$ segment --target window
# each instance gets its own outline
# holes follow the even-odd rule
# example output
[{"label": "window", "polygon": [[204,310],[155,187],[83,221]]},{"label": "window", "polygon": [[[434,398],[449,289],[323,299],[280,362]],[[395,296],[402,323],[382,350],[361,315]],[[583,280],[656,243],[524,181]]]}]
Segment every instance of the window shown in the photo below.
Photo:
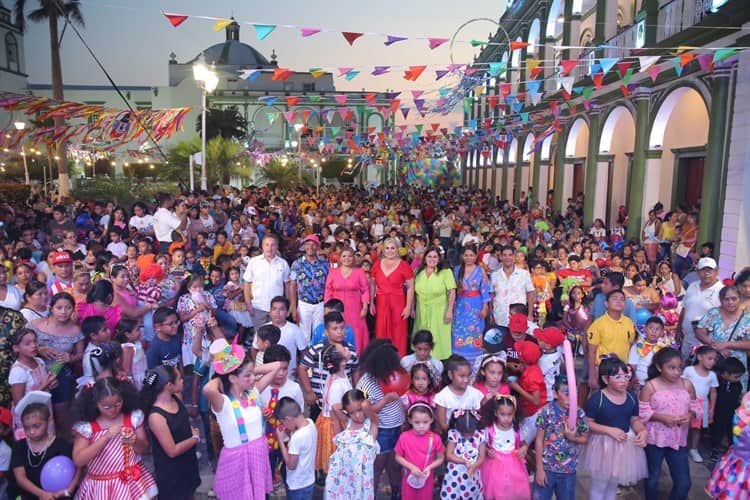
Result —
[{"label": "window", "polygon": [[136,106],[136,110],[151,110],[152,108],[152,103],[148,101],[137,101],[135,102]]},{"label": "window", "polygon": [[314,92],[315,90],[315,84],[314,82],[312,83],[303,83],[302,88],[303,86],[303,92]]},{"label": "window", "polygon": [[7,68],[11,71],[20,72],[18,45],[17,41],[15,37],[12,33],[7,33],[5,37],[6,53],[6,58]]}]

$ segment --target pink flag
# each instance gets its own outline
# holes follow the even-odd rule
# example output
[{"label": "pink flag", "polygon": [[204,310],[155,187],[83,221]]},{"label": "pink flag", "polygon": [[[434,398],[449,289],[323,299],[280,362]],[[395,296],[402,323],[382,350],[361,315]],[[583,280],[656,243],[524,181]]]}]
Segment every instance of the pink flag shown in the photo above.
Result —
[{"label": "pink flag", "polygon": [[321,32],[321,30],[316,28],[301,28],[301,33],[302,37],[309,37]]},{"label": "pink flag", "polygon": [[346,104],[347,100],[347,96],[342,94],[338,94],[333,96],[337,103],[341,105],[342,105]]},{"label": "pink flag", "polygon": [[445,43],[450,39],[447,38],[428,38],[429,46],[430,49],[434,49]]},{"label": "pink flag", "polygon": [[653,65],[648,68],[648,73],[654,83],[656,80],[657,79],[660,72],[660,68],[659,65]]},{"label": "pink flag", "polygon": [[424,91],[425,90],[412,90],[411,92],[414,100],[415,99],[416,99],[423,95]]}]

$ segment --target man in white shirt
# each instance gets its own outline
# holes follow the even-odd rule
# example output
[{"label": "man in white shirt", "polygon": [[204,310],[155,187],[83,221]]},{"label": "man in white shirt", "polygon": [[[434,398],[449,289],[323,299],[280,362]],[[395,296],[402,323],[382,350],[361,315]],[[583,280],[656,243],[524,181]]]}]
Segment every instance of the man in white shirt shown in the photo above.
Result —
[{"label": "man in white shirt", "polygon": [[[494,294],[493,303],[493,312],[495,323],[502,326],[508,326],[510,315],[509,306],[516,303],[529,305],[533,303],[535,290],[528,271],[515,266],[515,254],[512,246],[505,246],[501,252],[501,268],[491,274],[491,282]],[[528,306],[528,320],[533,322],[533,308]]]},{"label": "man in white shirt", "polygon": [[698,260],[697,273],[699,277],[699,281],[693,283],[687,288],[680,320],[683,337],[681,348],[684,357],[688,357],[693,346],[699,343],[695,335],[694,328],[699,319],[710,309],[720,306],[719,292],[725,285],[718,279],[717,264],[713,258],[705,257]]},{"label": "man in white shirt", "polygon": [[[272,299],[270,307],[270,322],[279,329],[281,333],[278,344],[286,347],[290,354],[290,359],[288,369],[289,376],[296,372],[297,365],[300,352],[305,350],[309,345],[309,337],[305,335],[296,324],[287,321],[287,317],[289,313],[289,300],[282,296],[277,296]],[[259,347],[256,336],[253,340],[252,348],[254,357]]]},{"label": "man in white shirt", "polygon": [[253,325],[255,329],[269,321],[269,313],[272,299],[278,296],[289,295],[290,268],[286,261],[278,255],[278,238],[272,234],[265,234],[261,244],[262,254],[250,259],[243,276],[244,284],[244,296],[248,311],[253,319]]},{"label": "man in white shirt", "polygon": [[154,214],[152,219],[155,236],[159,243],[159,253],[166,253],[172,242],[172,232],[176,230],[184,230],[187,224],[187,213],[178,214],[171,211],[174,201],[170,195],[162,193],[158,196],[159,203],[159,207]]}]

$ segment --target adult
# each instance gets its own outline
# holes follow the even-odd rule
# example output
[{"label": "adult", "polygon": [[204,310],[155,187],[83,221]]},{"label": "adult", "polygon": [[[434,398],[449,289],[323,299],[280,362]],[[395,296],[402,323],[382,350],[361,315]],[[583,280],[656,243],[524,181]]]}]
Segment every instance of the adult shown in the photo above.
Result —
[{"label": "adult", "polygon": [[130,219],[128,224],[131,230],[134,230],[137,235],[144,236],[154,236],[153,216],[148,213],[148,207],[142,201],[137,201],[132,205],[131,210],[133,214]]},{"label": "adult", "polygon": [[49,294],[46,285],[39,281],[31,281],[26,287],[24,295],[24,306],[19,310],[28,324],[34,320],[49,316]]},{"label": "adult", "polygon": [[627,297],[632,300],[636,308],[644,308],[653,311],[659,304],[660,296],[657,290],[651,286],[652,280],[648,273],[644,272],[640,272],[633,277],[633,285],[624,289]]},{"label": "adult", "polygon": [[199,231],[206,232],[208,236],[208,246],[214,246],[216,239],[216,232],[219,228],[219,227],[214,218],[210,212],[210,201],[201,201],[199,204],[199,210],[197,219],[191,220],[191,231],[193,230],[192,226],[197,224]]},{"label": "adult", "polygon": [[8,284],[8,270],[6,266],[0,264],[0,307],[12,309],[16,311],[20,311],[23,301],[22,295],[16,287]]},{"label": "adult", "polygon": [[10,408],[12,404],[12,397],[9,384],[7,382],[11,367],[16,357],[10,353],[13,352],[11,343],[11,339],[26,323],[24,316],[17,311],[0,306],[0,380],[3,381],[0,385],[0,405],[6,408]]},{"label": "adult", "polygon": [[375,331],[376,338],[386,338],[391,340],[401,356],[407,355],[407,320],[410,316],[414,297],[413,271],[407,263],[398,256],[398,244],[395,238],[389,238],[384,241],[382,258],[373,264],[370,309],[376,320]]},{"label": "adult", "polygon": [[99,316],[103,317],[111,332],[114,332],[117,324],[122,317],[122,311],[120,307],[112,304],[114,293],[112,283],[103,279],[96,282],[87,292],[85,302],[79,302],[76,307],[78,324],[81,325],[83,320],[91,316]]},{"label": "adult", "polygon": [[344,304],[343,315],[346,324],[353,329],[357,353],[361,354],[369,342],[369,331],[366,320],[370,298],[370,289],[367,277],[363,269],[354,265],[354,251],[349,248],[344,248],[339,255],[339,267],[329,269],[326,281],[325,294],[324,298],[326,302],[332,299],[339,299]]},{"label": "adult", "polygon": [[750,312],[739,307],[740,301],[740,296],[736,286],[725,286],[719,292],[720,305],[708,310],[699,320],[694,329],[696,338],[704,344],[709,344],[726,357],[732,356],[740,360],[745,368],[742,380],[743,388],[747,388],[747,354],[750,350]]},{"label": "adult", "polygon": [[428,247],[424,253],[423,263],[416,275],[414,281],[414,287],[416,298],[415,317],[413,331],[426,330],[432,333],[435,344],[432,355],[438,359],[445,359],[451,355],[451,335],[454,305],[456,297],[456,281],[452,272],[445,264],[438,249],[434,247]]},{"label": "adult", "polygon": [[50,254],[49,261],[54,275],[48,279],[46,283],[50,296],[53,296],[61,292],[71,293],[73,286],[73,260],[69,252],[65,251],[55,251]]},{"label": "adult", "polygon": [[533,322],[533,305],[535,297],[535,290],[528,270],[518,268],[515,264],[515,254],[512,246],[505,246],[501,251],[501,267],[490,275],[492,290],[494,294],[493,305],[493,317],[496,324],[507,327],[510,315],[509,306],[516,303],[528,305],[528,319]]},{"label": "adult", "polygon": [[660,246],[660,241],[658,237],[661,229],[661,221],[658,219],[656,211],[653,209],[648,212],[648,217],[644,224],[641,234],[641,239],[646,255],[647,261],[649,266],[653,267],[656,263]]},{"label": "adult", "polygon": [[52,373],[57,373],[58,386],[51,391],[55,419],[56,435],[64,439],[70,435],[71,424],[68,417],[72,400],[74,396],[74,386],[75,378],[73,366],[82,360],[84,349],[84,338],[78,325],[73,319],[73,315],[75,306],[73,297],[69,293],[62,292],[52,297],[50,304],[50,313],[48,317],[34,320],[28,326],[37,333],[38,355],[45,360],[48,370]]},{"label": "adult", "polygon": [[326,283],[329,272],[328,261],[318,255],[320,242],[316,235],[310,234],[303,239],[304,255],[295,260],[291,265],[289,283],[289,291],[290,313],[294,321],[298,323],[303,334],[310,340],[313,331],[318,325],[323,323]]},{"label": "adult", "polygon": [[605,314],[596,320],[589,326],[587,334],[588,350],[587,355],[589,379],[589,386],[593,391],[599,388],[598,379],[594,374],[598,373],[598,367],[602,358],[611,355],[616,355],[620,360],[627,361],[630,348],[637,336],[634,323],[628,317],[623,314],[625,306],[625,293],[618,288],[609,292],[606,297],[607,310]]},{"label": "adult", "polygon": [[664,260],[658,263],[654,280],[655,284],[661,292],[662,294],[671,293],[676,297],[681,297],[684,293],[680,277],[673,271],[671,263],[668,261]]},{"label": "adult", "polygon": [[62,241],[65,231],[75,231],[75,223],[67,217],[67,211],[65,205],[57,205],[53,207],[52,214],[52,220],[48,222],[47,231],[47,238],[51,241]]},{"label": "adult", "polygon": [[750,309],[750,267],[746,267],[734,276],[734,283],[740,295],[740,307],[745,310]]},{"label": "adult", "polygon": [[69,252],[72,257],[75,261],[82,261],[85,257],[87,252],[86,247],[77,241],[77,235],[75,231],[65,231],[63,235],[62,246],[62,250]]},{"label": "adult", "polygon": [[675,270],[680,277],[684,278],[690,271],[696,244],[698,235],[698,226],[696,220],[696,216],[692,214],[688,214],[682,224],[680,229],[679,240],[674,253],[674,258]]},{"label": "adult", "polygon": [[667,214],[661,225],[660,231],[658,237],[661,246],[659,254],[661,259],[672,261],[672,245],[679,240],[679,231],[678,220],[679,214],[675,211],[674,211]]},{"label": "adult", "polygon": [[23,299],[23,294],[25,293],[26,287],[32,280],[34,276],[34,272],[30,264],[26,263],[19,263],[15,265],[14,273],[15,279],[15,287],[20,293]]},{"label": "adult", "polygon": [[255,330],[269,321],[269,313],[272,299],[277,296],[290,295],[289,288],[290,268],[286,261],[278,255],[279,240],[274,234],[268,233],[263,236],[261,246],[262,254],[254,257],[249,260],[243,276],[245,304],[252,319]]},{"label": "adult", "polygon": [[481,267],[477,263],[477,250],[472,245],[462,248],[461,257],[461,264],[454,269],[454,275],[457,288],[452,327],[452,341],[451,350],[444,356],[434,355],[439,359],[446,359],[451,353],[463,356],[472,362],[481,352],[482,338],[485,327],[485,321],[489,312],[491,297],[491,286],[489,278]]},{"label": "adult", "polygon": [[155,212],[152,218],[154,233],[159,244],[158,253],[162,254],[167,252],[172,242],[172,233],[176,230],[184,230],[187,225],[187,215],[185,211],[181,213],[171,212],[174,205],[174,201],[170,195],[165,193],[160,193],[157,198],[159,207]]},{"label": "adult", "polygon": [[697,266],[698,281],[693,283],[687,288],[680,317],[680,328],[677,332],[682,341],[681,348],[683,356],[687,358],[690,354],[693,347],[699,343],[694,330],[700,320],[709,310],[720,306],[719,292],[725,285],[718,279],[717,264],[713,258],[705,257],[699,260]]}]

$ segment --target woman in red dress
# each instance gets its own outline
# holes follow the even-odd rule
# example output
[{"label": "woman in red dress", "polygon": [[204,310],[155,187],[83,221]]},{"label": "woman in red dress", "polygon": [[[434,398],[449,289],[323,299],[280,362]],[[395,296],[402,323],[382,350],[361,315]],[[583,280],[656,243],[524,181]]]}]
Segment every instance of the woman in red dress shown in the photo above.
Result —
[{"label": "woman in red dress", "polygon": [[389,338],[402,356],[406,355],[408,338],[407,333],[407,320],[410,314],[414,298],[414,279],[413,272],[410,266],[398,256],[397,240],[390,238],[384,241],[382,258],[373,265],[372,272],[373,282],[370,305],[371,313],[376,318],[376,325],[375,332],[376,338]]}]

